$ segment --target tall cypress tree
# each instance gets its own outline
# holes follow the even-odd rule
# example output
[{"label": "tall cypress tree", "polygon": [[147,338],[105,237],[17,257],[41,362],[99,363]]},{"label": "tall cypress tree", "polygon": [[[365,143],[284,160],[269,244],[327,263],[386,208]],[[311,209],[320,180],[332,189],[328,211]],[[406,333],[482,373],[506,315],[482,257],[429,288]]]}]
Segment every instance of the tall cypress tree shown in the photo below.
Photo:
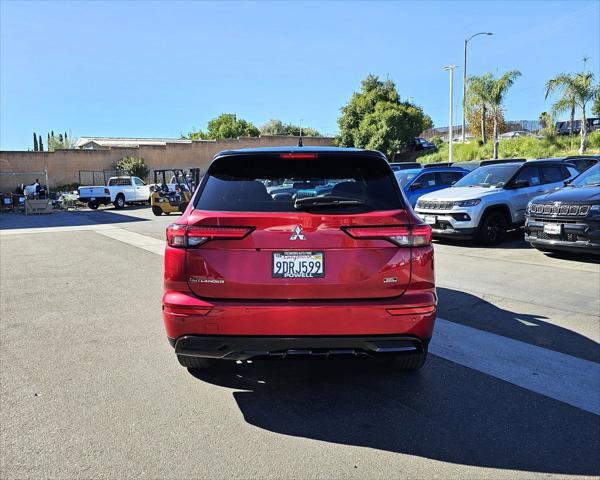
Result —
[{"label": "tall cypress tree", "polygon": [[38,147],[37,136],[35,132],[33,132],[33,146],[34,152],[36,152],[38,151]]},{"label": "tall cypress tree", "polygon": [[65,130],[64,135],[64,139],[66,145],[67,142],[67,134]]},{"label": "tall cypress tree", "polygon": [[44,147],[42,142],[42,138],[40,134],[39,136],[39,151],[42,152],[44,151]]},{"label": "tall cypress tree", "polygon": [[61,144],[63,143],[63,137],[62,133],[59,133],[59,135],[58,139]]}]

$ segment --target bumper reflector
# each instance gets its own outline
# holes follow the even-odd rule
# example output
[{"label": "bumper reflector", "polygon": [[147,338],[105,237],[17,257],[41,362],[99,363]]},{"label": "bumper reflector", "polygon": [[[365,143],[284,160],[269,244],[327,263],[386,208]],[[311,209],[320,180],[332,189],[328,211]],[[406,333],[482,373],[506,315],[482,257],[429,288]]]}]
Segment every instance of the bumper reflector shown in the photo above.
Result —
[{"label": "bumper reflector", "polygon": [[206,316],[213,308],[189,307],[173,306],[165,305],[162,310],[166,313],[177,316],[189,316],[193,315],[200,316]]},{"label": "bumper reflector", "polygon": [[386,309],[387,313],[394,316],[399,315],[411,315],[426,314],[430,314],[435,312],[436,308],[435,306],[426,306],[424,307],[400,308],[396,308]]}]

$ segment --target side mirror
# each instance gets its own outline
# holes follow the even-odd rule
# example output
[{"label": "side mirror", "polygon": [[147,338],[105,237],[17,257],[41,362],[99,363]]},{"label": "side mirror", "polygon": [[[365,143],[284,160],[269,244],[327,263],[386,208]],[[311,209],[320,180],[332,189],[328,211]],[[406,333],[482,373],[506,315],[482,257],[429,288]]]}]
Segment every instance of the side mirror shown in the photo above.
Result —
[{"label": "side mirror", "polygon": [[530,182],[526,180],[521,180],[519,181],[513,182],[512,187],[515,188],[521,188],[528,187],[530,186]]},{"label": "side mirror", "polygon": [[563,182],[564,186],[567,186],[571,184],[571,180],[566,180]]},{"label": "side mirror", "polygon": [[422,183],[414,183],[410,186],[410,190],[416,190],[424,187]]}]

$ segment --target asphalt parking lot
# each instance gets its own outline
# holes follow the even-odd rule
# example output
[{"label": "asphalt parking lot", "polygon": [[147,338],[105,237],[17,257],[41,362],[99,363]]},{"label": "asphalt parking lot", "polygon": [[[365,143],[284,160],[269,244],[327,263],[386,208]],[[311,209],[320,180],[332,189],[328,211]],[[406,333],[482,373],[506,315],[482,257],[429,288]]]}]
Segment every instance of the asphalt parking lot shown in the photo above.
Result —
[{"label": "asphalt parking lot", "polygon": [[233,365],[216,372],[191,374],[179,365],[165,337],[161,316],[162,272],[162,242],[165,227],[176,217],[153,217],[148,207],[62,213],[33,217],[0,215],[1,290],[0,355],[1,403],[0,478],[510,478],[600,476],[600,265],[594,259],[546,256],[525,245],[518,232],[499,248],[445,242],[435,244],[440,316],[427,365],[416,375],[391,373],[372,361],[283,361]]}]

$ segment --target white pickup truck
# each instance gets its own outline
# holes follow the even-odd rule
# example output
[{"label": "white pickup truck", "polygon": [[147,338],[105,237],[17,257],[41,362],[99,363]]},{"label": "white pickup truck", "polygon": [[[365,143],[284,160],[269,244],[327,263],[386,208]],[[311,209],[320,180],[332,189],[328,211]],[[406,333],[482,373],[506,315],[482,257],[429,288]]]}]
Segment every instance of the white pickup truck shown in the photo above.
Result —
[{"label": "white pickup truck", "polygon": [[133,176],[122,176],[118,177],[111,177],[108,182],[107,186],[89,186],[79,187],[79,201],[86,203],[90,209],[97,209],[100,204],[107,205],[112,202],[116,209],[122,209],[126,204],[137,203],[149,203],[150,199],[150,188],[140,178]]}]

